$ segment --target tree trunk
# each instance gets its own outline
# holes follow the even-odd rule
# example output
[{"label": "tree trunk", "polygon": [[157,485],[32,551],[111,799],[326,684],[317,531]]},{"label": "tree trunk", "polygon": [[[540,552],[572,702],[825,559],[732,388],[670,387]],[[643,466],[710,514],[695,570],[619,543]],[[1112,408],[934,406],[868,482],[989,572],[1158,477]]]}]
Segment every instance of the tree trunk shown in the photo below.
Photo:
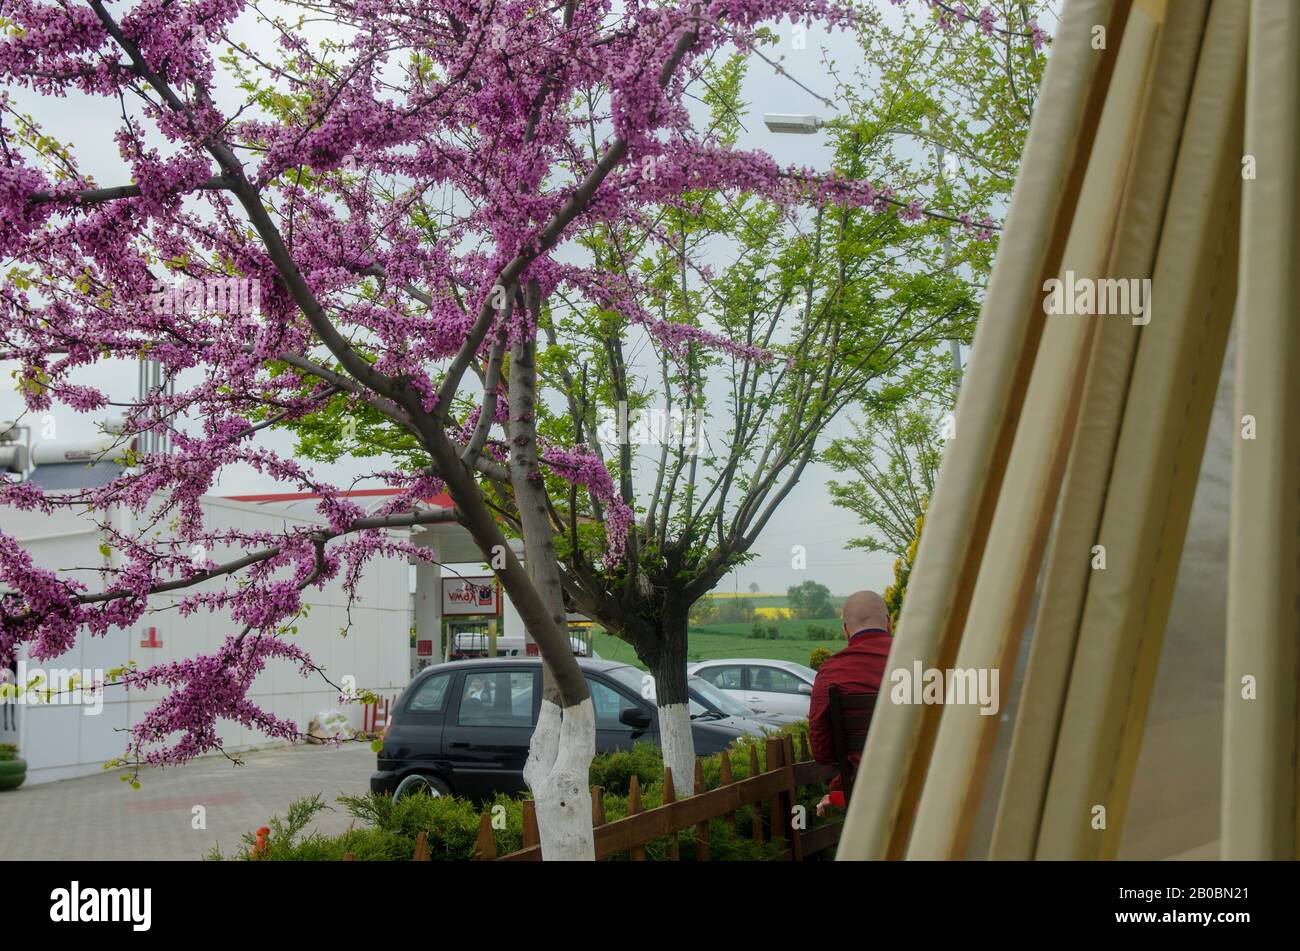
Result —
[{"label": "tree trunk", "polygon": [[[562,695],[551,660],[544,656],[543,698],[538,723],[531,740],[523,776],[535,799],[543,858],[547,860],[595,860],[589,772],[595,749],[594,708],[584,681],[580,677],[581,691]],[[536,346],[528,334],[522,333],[511,349],[509,395],[511,459],[510,472],[522,529],[527,570],[546,607],[546,616],[537,622],[562,633],[564,649],[575,667],[568,635],[561,580],[538,455],[536,431]],[[528,282],[526,307],[533,322],[540,316],[541,298],[536,281]]]},{"label": "tree trunk", "polygon": [[664,764],[672,769],[674,788],[679,798],[693,795],[695,750],[691,723],[686,671],[688,619],[684,611],[667,613],[663,616],[661,634],[655,651],[643,659],[655,679],[656,700],[658,708],[661,746]]}]

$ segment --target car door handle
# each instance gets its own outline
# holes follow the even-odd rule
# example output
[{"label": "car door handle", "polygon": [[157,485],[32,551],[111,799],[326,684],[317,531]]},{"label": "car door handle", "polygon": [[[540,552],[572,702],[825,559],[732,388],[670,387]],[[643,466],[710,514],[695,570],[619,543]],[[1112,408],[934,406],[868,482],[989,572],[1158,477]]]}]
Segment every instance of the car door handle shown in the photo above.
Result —
[{"label": "car door handle", "polygon": [[468,742],[450,742],[449,746],[453,748],[468,748],[472,745]]}]

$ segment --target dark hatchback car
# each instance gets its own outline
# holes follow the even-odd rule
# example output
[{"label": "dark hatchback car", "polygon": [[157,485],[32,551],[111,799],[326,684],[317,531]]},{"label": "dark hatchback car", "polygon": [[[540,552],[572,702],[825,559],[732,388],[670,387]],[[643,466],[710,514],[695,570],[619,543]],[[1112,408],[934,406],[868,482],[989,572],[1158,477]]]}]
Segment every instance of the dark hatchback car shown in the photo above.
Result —
[{"label": "dark hatchback car", "polygon": [[[499,792],[513,793],[524,790],[523,769],[540,707],[541,691],[541,659],[528,657],[454,661],[425,669],[411,682],[392,708],[378,759],[378,769],[370,778],[371,791],[391,794],[407,776],[422,775],[435,793],[484,800]],[[645,698],[645,672],[618,662],[577,658],[591,690],[596,719],[596,752],[601,753],[630,749],[638,741],[660,743],[655,703]],[[692,729],[697,754],[708,755],[723,750],[742,735],[762,735],[765,723],[716,715],[693,703]]]}]

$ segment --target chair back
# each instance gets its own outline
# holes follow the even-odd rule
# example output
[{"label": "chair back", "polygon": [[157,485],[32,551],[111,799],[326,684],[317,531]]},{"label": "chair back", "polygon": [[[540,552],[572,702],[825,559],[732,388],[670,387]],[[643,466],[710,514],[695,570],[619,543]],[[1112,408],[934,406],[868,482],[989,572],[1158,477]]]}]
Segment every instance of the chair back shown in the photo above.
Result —
[{"label": "chair back", "polygon": [[850,761],[850,756],[860,757],[865,745],[868,730],[879,693],[855,694],[843,692],[838,685],[831,685],[828,690],[830,723],[835,756],[841,779],[846,806],[851,797],[856,768]]}]

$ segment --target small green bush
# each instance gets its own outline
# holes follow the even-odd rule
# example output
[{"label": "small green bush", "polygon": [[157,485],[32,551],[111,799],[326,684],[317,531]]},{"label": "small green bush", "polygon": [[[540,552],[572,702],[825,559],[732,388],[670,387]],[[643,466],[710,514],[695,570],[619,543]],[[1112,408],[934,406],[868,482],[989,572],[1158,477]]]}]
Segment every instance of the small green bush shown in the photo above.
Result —
[{"label": "small green bush", "polygon": [[815,670],[819,670],[823,663],[832,656],[831,651],[824,647],[817,647],[811,651],[808,666]]},{"label": "small green bush", "polygon": [[18,758],[18,748],[16,744],[4,743],[0,745],[0,761],[10,761]]},{"label": "small green bush", "polygon": [[660,749],[651,742],[636,743],[632,750],[599,755],[594,758],[590,770],[590,784],[604,788],[607,794],[625,796],[629,793],[631,776],[635,774],[642,789],[661,781],[663,777],[663,767]]}]

